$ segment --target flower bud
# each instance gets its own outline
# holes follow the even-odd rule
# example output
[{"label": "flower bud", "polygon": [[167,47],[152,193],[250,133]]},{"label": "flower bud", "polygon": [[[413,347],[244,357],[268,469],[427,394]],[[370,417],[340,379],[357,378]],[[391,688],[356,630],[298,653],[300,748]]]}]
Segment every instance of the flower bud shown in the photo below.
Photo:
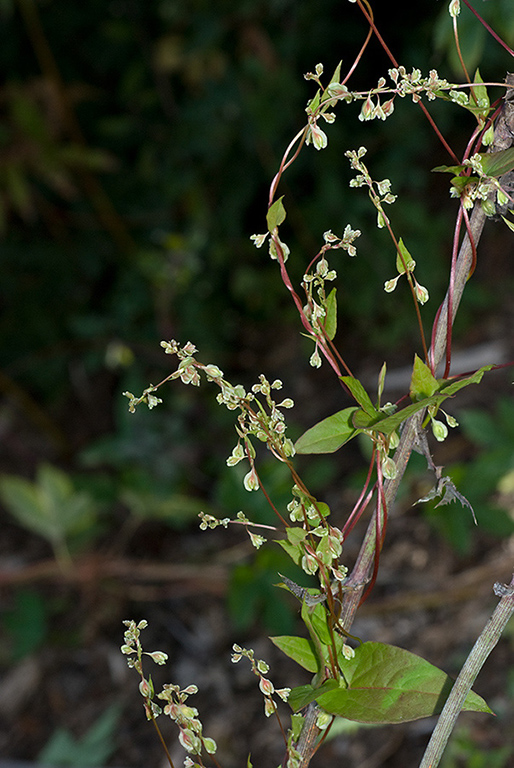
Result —
[{"label": "flower bud", "polygon": [[146,698],[151,698],[154,692],[153,690],[153,686],[150,681],[143,678],[139,685],[139,690],[142,696]]},{"label": "flower bud", "polygon": [[448,429],[446,425],[442,422],[436,419],[432,419],[432,430],[435,437],[440,443],[445,440],[448,434]]},{"label": "flower bud", "polygon": [[168,659],[168,655],[164,652],[160,651],[155,651],[153,652],[145,652],[145,655],[150,656],[155,663],[161,665],[165,664]]},{"label": "flower bud", "polygon": [[254,467],[245,476],[243,480],[243,485],[247,491],[255,491],[259,489],[259,482]]}]

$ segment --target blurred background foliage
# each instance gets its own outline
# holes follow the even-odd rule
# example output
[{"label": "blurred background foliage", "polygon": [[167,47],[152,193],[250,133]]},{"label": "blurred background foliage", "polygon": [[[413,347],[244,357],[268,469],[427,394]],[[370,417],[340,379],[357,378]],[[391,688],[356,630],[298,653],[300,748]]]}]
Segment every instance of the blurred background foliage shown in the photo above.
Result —
[{"label": "blurred background foliage", "polygon": [[[78,4],[55,0],[2,0],[0,7],[0,213],[1,252],[0,379],[1,471],[26,478],[23,485],[5,477],[1,489],[4,507],[29,530],[70,552],[131,531],[150,518],[183,530],[203,508],[230,514],[261,502],[245,500],[223,463],[233,444],[232,420],[215,405],[213,391],[192,392],[178,385],[169,388],[158,411],[129,414],[122,390],[137,392],[167,375],[167,362],[158,346],[161,339],[192,340],[200,350],[200,360],[219,364],[231,380],[252,383],[260,372],[281,377],[305,411],[291,431],[298,433],[339,395],[322,371],[320,384],[334,389],[319,399],[305,364],[306,347],[299,335],[294,311],[273,264],[248,238],[264,228],[268,188],[285,147],[305,120],[304,106],[314,90],[302,77],[321,60],[329,74],[341,58],[348,68],[364,40],[367,25],[355,5],[333,0],[218,0],[95,0]],[[286,175],[282,190],[287,200],[291,270],[297,279],[320,246],[323,230],[342,231],[347,222],[363,231],[357,258],[335,265],[341,278],[338,343],[350,363],[410,360],[418,336],[406,290],[386,297],[381,285],[394,274],[395,255],[364,194],[348,189],[350,173],[343,151],[366,144],[374,178],[389,177],[400,200],[391,212],[393,224],[418,262],[418,276],[434,297],[425,313],[428,327],[447,278],[454,202],[449,202],[445,181],[427,172],[448,159],[419,111],[406,101],[397,104],[395,117],[387,122],[357,123],[358,105],[341,110],[324,153],[307,148]],[[424,1],[397,9],[377,2],[375,21],[400,63],[461,81],[451,50],[450,23],[445,4]],[[483,81],[503,79],[510,62],[507,55],[462,8],[463,51],[471,72],[480,64]],[[479,268],[461,315],[460,329],[475,339],[478,321],[512,291],[512,269],[498,285],[495,275]],[[457,153],[463,150],[473,125],[465,111],[433,103],[431,111]],[[374,39],[349,86],[358,90],[373,87],[390,64]],[[510,44],[514,44],[514,8],[511,0],[478,3],[480,12]],[[70,512],[69,523],[35,519],[45,508],[45,476],[60,488],[59,503]],[[314,493],[337,472],[331,464],[313,476]],[[23,615],[34,594],[22,593],[8,616]],[[284,479],[270,472],[280,502],[285,498]],[[245,586],[248,575],[242,566],[233,582]],[[253,513],[267,520],[263,502]],[[246,625],[254,616],[248,612],[239,622]],[[241,606],[241,593],[231,600]]]},{"label": "blurred background foliage", "polygon": [[[253,551],[241,529],[198,535],[198,511],[233,517],[240,509],[264,525],[275,519],[263,496],[244,492],[240,468],[225,467],[235,441],[232,415],[217,406],[213,389],[192,390],[176,383],[162,392],[162,406],[130,414],[122,391],[138,392],[169,374],[169,360],[158,345],[161,339],[191,340],[200,350],[199,360],[219,364],[229,380],[251,386],[261,372],[284,380],[284,393],[298,404],[288,417],[293,439],[317,419],[345,406],[329,370],[312,371],[306,363],[312,349],[301,336],[294,308],[265,250],[256,250],[248,237],[264,230],[268,190],[286,146],[302,125],[313,86],[302,77],[322,61],[328,77],[342,58],[345,72],[359,51],[368,29],[356,5],[339,0],[150,0],[0,0],[0,525],[0,667],[5,670],[0,750],[12,756],[69,765],[100,765],[112,752],[114,737],[121,745],[114,764],[135,766],[152,760],[139,708],[119,725],[115,699],[139,707],[132,679],[123,692],[119,669],[120,621],[133,612],[151,620],[157,645],[214,671],[228,641],[212,619],[212,599],[227,600],[230,642],[260,626],[273,633],[291,632],[297,609],[284,591],[273,588],[279,572],[295,577],[279,547]],[[359,123],[357,104],[339,109],[325,152],[306,147],[282,181],[288,216],[283,232],[291,249],[290,270],[297,281],[320,246],[325,229],[340,234],[347,223],[362,230],[356,259],[332,259],[340,279],[337,345],[356,373],[370,372],[371,388],[384,359],[390,368],[409,364],[419,343],[408,292],[401,284],[393,296],[385,295],[382,283],[395,275],[395,254],[363,190],[349,190],[350,171],[343,151],[365,145],[373,178],[389,177],[399,198],[389,215],[417,263],[417,275],[432,296],[422,313],[428,330],[447,281],[456,200],[449,200],[447,181],[429,169],[450,161],[418,109],[405,99],[388,122]],[[461,436],[440,446],[455,481],[466,489],[480,522],[479,537],[467,510],[426,505],[425,521],[468,564],[478,557],[488,536],[506,537],[512,533],[514,469],[511,380],[506,374],[461,417]],[[447,3],[422,0],[399,7],[375,2],[377,26],[401,65],[463,81],[453,51]],[[459,313],[457,340],[466,345],[502,337],[514,285],[511,239],[499,224],[486,226],[484,251]],[[353,503],[363,473],[363,458],[356,450],[299,465],[306,484],[336,511]],[[463,5],[460,21],[463,53],[471,73],[479,66],[484,81],[502,81],[512,62]],[[455,106],[431,103],[430,110],[457,155],[465,149],[473,118]],[[513,0],[474,0],[478,11],[510,45],[514,44]],[[349,84],[352,89],[369,90],[391,65],[374,39]],[[268,455],[259,464],[265,487],[280,510],[290,501],[289,477]],[[418,521],[412,502],[426,493],[427,474],[421,457],[416,456],[405,480],[402,503]],[[27,663],[37,670],[31,682],[18,683]]]}]

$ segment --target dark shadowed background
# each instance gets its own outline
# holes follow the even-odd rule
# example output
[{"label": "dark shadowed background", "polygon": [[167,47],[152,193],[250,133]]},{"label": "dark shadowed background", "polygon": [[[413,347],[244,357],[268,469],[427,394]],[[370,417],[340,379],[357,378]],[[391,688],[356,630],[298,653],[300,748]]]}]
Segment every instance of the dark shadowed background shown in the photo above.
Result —
[{"label": "dark shadowed background", "polygon": [[[198,702],[207,735],[217,738],[223,768],[245,765],[250,749],[256,766],[276,765],[283,757],[277,726],[263,718],[263,705],[249,669],[229,663],[232,642],[250,645],[271,663],[271,677],[278,686],[307,682],[266,640],[268,634],[295,631],[297,606],[273,585],[288,564],[273,546],[255,553],[240,530],[199,532],[198,511],[233,517],[240,510],[261,523],[274,520],[263,499],[244,490],[237,469],[225,465],[236,440],[230,415],[220,409],[207,385],[195,391],[176,382],[160,392],[164,404],[129,415],[124,390],[139,393],[171,372],[159,343],[163,338],[196,344],[201,362],[218,364],[232,383],[279,377],[297,406],[288,417],[293,438],[319,419],[347,405],[327,366],[315,372],[306,363],[313,349],[301,335],[292,302],[264,248],[256,251],[249,236],[264,231],[268,189],[286,146],[305,121],[305,106],[315,89],[302,76],[322,61],[329,76],[341,59],[343,71],[353,63],[368,30],[357,6],[340,0],[91,0],[85,4],[56,0],[3,0],[0,4],[0,388],[0,754],[4,759],[80,767],[163,765],[163,755],[142,709],[136,678],[119,652],[125,618],[148,619],[147,648],[170,653],[169,669],[156,668],[155,681],[199,684]],[[416,106],[404,100],[387,122],[359,123],[359,104],[340,108],[323,153],[307,146],[284,179],[291,272],[297,281],[321,245],[324,230],[342,232],[347,223],[363,231],[356,258],[338,257],[339,309],[337,344],[352,368],[373,391],[384,359],[391,374],[391,401],[408,390],[408,368],[420,343],[406,288],[385,295],[382,283],[395,275],[395,253],[363,190],[351,190],[346,150],[365,145],[373,178],[390,178],[399,200],[391,209],[393,225],[418,263],[416,275],[432,295],[422,314],[428,330],[447,283],[456,201],[449,198],[448,179],[429,170],[450,160]],[[452,411],[461,424],[435,452],[476,510],[478,529],[466,509],[411,506],[431,487],[422,459],[415,456],[390,524],[377,588],[355,623],[357,635],[409,647],[455,674],[494,604],[491,583],[511,578],[514,522],[514,410],[511,369],[502,369],[465,394]],[[512,234],[501,224],[486,224],[479,262],[458,317],[455,345],[464,371],[514,358],[512,295],[514,276]],[[498,715],[494,723],[479,715],[465,717],[445,768],[508,766],[512,758],[513,632],[500,645],[476,686]],[[399,63],[462,82],[451,46],[447,3],[422,0],[404,8],[377,2],[376,23]],[[422,721],[403,728],[359,730],[342,722],[349,734],[335,738],[314,761],[371,768],[415,765],[433,724]],[[339,522],[354,502],[367,462],[357,445],[326,459],[298,462],[312,491],[329,502]],[[463,51],[471,73],[479,66],[483,80],[502,81],[513,62],[464,7],[461,19]],[[474,125],[470,114],[453,106],[432,104],[431,111],[457,155],[463,152]],[[367,91],[391,65],[374,39],[348,87]],[[513,0],[475,1],[476,9],[513,45]],[[275,504],[283,510],[291,498],[288,476],[264,455],[260,471]],[[172,724],[162,723],[178,765],[183,763]],[[350,566],[359,544],[358,530],[344,552]]]}]

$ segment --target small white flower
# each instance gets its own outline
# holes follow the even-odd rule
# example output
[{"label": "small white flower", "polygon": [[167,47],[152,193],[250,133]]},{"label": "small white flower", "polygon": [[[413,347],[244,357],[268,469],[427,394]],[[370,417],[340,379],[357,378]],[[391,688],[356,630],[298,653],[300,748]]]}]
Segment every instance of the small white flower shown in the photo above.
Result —
[{"label": "small white flower", "polygon": [[397,275],[396,277],[392,279],[385,282],[384,285],[384,290],[389,293],[394,291],[398,282],[400,275]]},{"label": "small white flower", "polygon": [[258,248],[262,247],[265,241],[268,236],[268,232],[263,234],[255,234],[250,237],[250,238],[254,243],[254,245]]},{"label": "small white flower", "polygon": [[315,148],[318,150],[326,148],[328,142],[328,138],[324,131],[318,127],[317,123],[313,120],[310,125],[310,131],[306,141],[306,143],[310,143],[311,139]]},{"label": "small white flower", "polygon": [[275,690],[272,682],[268,678],[260,677],[259,687],[262,693],[268,696],[273,694]]},{"label": "small white flower", "polygon": [[316,348],[314,352],[311,356],[309,360],[309,364],[313,367],[317,368],[321,367],[322,363],[321,357],[319,354],[317,347]]},{"label": "small white flower", "polygon": [[257,549],[258,549],[267,541],[265,538],[258,534],[253,533],[253,532],[248,530],[248,534],[250,538],[250,540],[253,546]]}]

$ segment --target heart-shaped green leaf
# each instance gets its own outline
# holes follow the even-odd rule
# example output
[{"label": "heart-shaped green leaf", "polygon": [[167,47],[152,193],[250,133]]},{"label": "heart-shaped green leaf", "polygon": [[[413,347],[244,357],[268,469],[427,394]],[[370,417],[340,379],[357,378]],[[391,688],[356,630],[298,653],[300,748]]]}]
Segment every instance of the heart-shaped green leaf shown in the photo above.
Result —
[{"label": "heart-shaped green leaf", "polygon": [[[401,648],[377,642],[366,642],[355,649],[355,657],[342,666],[348,687],[334,689],[316,696],[317,703],[327,712],[352,720],[369,723],[396,723],[414,720],[440,713],[453,684],[453,680],[441,670],[422,658]],[[490,709],[484,700],[473,692],[469,692],[462,709],[490,713]]]}]

